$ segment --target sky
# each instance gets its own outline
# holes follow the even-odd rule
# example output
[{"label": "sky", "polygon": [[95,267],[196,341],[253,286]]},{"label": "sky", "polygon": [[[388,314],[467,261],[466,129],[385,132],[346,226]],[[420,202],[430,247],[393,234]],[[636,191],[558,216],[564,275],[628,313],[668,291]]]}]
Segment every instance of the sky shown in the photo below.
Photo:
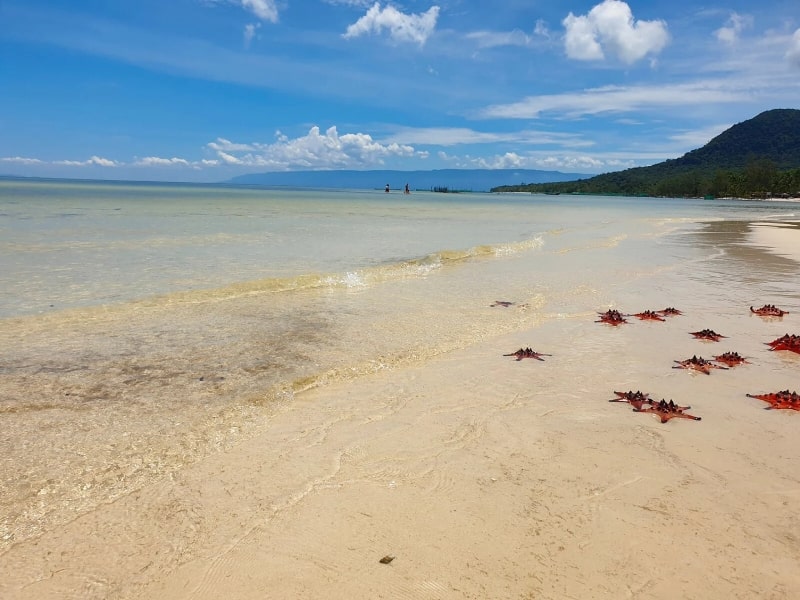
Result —
[{"label": "sky", "polygon": [[592,174],[654,164],[700,147],[727,128],[772,108],[800,108],[800,0],[441,0],[376,2],[372,0],[0,0],[0,175],[160,181],[217,182],[239,175],[267,171],[478,168],[537,169]]}]

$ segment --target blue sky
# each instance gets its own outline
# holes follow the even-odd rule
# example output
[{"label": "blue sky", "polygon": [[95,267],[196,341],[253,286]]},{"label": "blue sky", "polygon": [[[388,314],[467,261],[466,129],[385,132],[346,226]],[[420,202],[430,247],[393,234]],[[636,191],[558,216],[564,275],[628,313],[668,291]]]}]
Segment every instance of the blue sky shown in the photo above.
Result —
[{"label": "blue sky", "polygon": [[725,129],[771,108],[800,108],[800,2],[796,0],[725,0],[702,3],[692,0],[451,0],[380,2],[356,0],[0,0],[0,175],[211,182],[254,172],[319,169],[529,168],[584,173],[600,173],[656,163],[701,146]]}]

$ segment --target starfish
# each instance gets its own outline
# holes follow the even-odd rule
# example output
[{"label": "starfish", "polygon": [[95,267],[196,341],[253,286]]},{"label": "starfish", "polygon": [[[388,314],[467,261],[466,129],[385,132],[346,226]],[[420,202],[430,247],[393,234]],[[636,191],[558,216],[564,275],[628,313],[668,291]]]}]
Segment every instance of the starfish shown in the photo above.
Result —
[{"label": "starfish", "polygon": [[621,313],[618,310],[610,309],[604,313],[597,313],[600,315],[600,319],[596,322],[604,323],[615,326],[625,323],[627,323],[627,321]]},{"label": "starfish", "polygon": [[646,310],[640,313],[636,313],[632,315],[637,317],[641,320],[665,321],[666,319],[661,316],[656,312],[650,310]]},{"label": "starfish", "polygon": [[792,335],[787,334],[767,343],[771,348],[771,350],[786,350],[798,353],[800,353],[800,336],[792,334]]},{"label": "starfish", "polygon": [[747,397],[758,399],[769,403],[771,405],[766,409],[788,409],[800,411],[800,394],[793,391],[791,392],[787,389],[779,392],[764,394],[746,394]]},{"label": "starfish", "polygon": [[646,408],[633,408],[634,412],[648,413],[652,413],[656,414],[660,417],[661,423],[665,423],[673,418],[684,418],[699,421],[701,417],[694,416],[684,412],[685,408],[677,405],[671,400],[668,402],[663,399],[656,403],[652,401],[650,406]]},{"label": "starfish", "polygon": [[750,364],[748,360],[741,356],[736,352],[726,352],[721,355],[714,356],[715,361],[723,363],[729,367],[733,367],[742,364]]},{"label": "starfish", "polygon": [[613,399],[609,400],[609,402],[620,402],[629,403],[638,402],[640,403],[645,402],[649,402],[649,394],[637,390],[636,392],[630,391],[624,392],[614,391],[614,393],[617,397]]},{"label": "starfish", "polygon": [[673,307],[668,307],[664,309],[656,312],[666,316],[675,316],[680,315],[683,313],[681,311]]},{"label": "starfish", "polygon": [[[636,392],[631,391],[625,392],[614,391],[617,397],[608,401],[610,402],[622,402],[627,403],[633,406],[635,411],[641,411],[647,408],[654,408],[662,405],[665,401],[656,402],[649,398],[649,394],[637,390]],[[681,406],[674,404],[671,399],[669,403],[663,404],[682,411],[692,408],[690,406]]]},{"label": "starfish", "polygon": [[543,356],[553,356],[550,354],[545,354],[537,352],[528,347],[524,349],[521,348],[514,353],[506,354],[502,356],[513,356],[517,357],[517,361],[520,361],[524,358],[532,358],[540,361],[544,361]]},{"label": "starfish", "polygon": [[710,374],[710,369],[720,369],[727,370],[728,367],[724,367],[713,363],[704,359],[701,357],[693,356],[692,358],[681,361],[675,360],[676,365],[672,368],[680,368],[694,370],[706,374]]},{"label": "starfish", "polygon": [[710,329],[705,329],[703,330],[694,332],[690,332],[695,338],[700,339],[708,340],[718,342],[722,338],[728,337],[717,333]]},{"label": "starfish", "polygon": [[760,316],[775,317],[781,317],[786,314],[790,314],[786,311],[779,308],[774,305],[768,304],[764,304],[761,308],[755,309],[750,305],[750,312],[756,314]]}]

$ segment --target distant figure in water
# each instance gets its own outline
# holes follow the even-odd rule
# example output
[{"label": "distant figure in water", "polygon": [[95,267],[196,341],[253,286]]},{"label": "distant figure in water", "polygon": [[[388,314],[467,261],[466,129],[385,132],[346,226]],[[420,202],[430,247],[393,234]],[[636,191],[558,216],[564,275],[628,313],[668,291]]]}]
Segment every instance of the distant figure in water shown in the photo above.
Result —
[{"label": "distant figure in water", "polygon": [[385,189],[385,192],[388,193],[390,192],[390,186],[387,182]]},{"label": "distant figure in water", "polygon": [[405,185],[404,194],[410,194],[409,185],[407,182]]}]

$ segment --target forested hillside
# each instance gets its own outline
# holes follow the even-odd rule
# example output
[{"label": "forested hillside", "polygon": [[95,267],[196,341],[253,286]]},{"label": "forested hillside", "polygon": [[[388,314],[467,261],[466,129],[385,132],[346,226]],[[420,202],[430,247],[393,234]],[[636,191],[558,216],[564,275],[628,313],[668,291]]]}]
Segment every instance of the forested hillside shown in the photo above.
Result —
[{"label": "forested hillside", "polygon": [[536,184],[496,187],[492,191],[525,191],[547,193],[576,193],[665,196],[764,197],[770,195],[800,196],[800,109],[775,109],[760,114],[752,119],[735,125],[714,138],[709,143],[678,158],[646,167],[634,168],[570,182]]}]

